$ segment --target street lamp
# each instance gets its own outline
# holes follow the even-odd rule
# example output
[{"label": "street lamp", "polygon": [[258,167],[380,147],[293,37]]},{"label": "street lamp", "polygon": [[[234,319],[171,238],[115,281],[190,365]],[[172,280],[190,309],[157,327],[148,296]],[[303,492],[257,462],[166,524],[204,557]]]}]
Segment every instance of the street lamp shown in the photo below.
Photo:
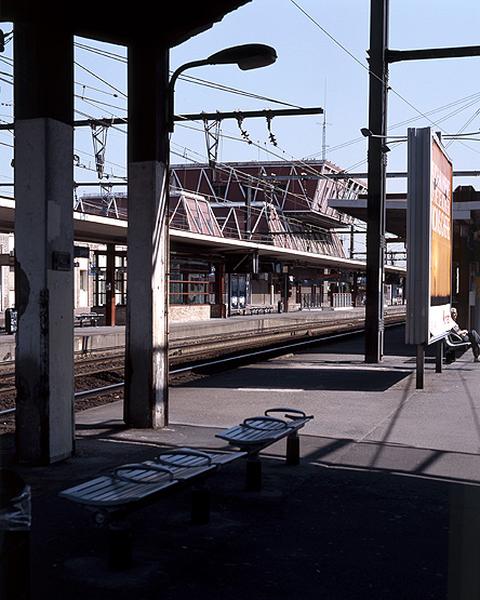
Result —
[{"label": "street lamp", "polygon": [[168,95],[168,117],[167,122],[169,131],[173,133],[174,125],[174,87],[177,80],[181,73],[190,68],[209,65],[228,64],[237,64],[241,70],[247,70],[259,68],[271,65],[276,61],[277,57],[276,51],[273,47],[262,44],[246,44],[227,48],[215,53],[204,59],[197,60],[186,63],[175,70],[169,82]]},{"label": "street lamp", "polygon": [[360,131],[364,137],[382,138],[385,139],[394,139],[406,141],[407,139],[406,135],[401,136],[389,135],[382,135],[374,134],[370,129],[366,128],[361,128]]},{"label": "street lamp", "polygon": [[[377,138],[385,140],[385,142],[388,140],[396,140],[398,144],[398,142],[407,140],[406,136],[400,136],[382,135],[374,134],[370,129],[366,128],[361,128],[360,131],[364,137],[371,138]],[[381,147],[382,152],[385,153],[389,152],[390,148],[384,143]]]}]

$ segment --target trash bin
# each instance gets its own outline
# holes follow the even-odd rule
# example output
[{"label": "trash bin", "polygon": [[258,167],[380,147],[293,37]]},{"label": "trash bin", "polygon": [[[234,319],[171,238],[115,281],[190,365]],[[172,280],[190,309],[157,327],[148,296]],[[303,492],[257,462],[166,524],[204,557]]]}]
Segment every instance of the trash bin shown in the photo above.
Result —
[{"label": "trash bin", "polygon": [[282,313],[283,311],[283,303],[280,299],[280,301],[278,301],[278,313]]},{"label": "trash bin", "polygon": [[0,469],[0,598],[7,600],[28,600],[30,596],[30,540],[31,518],[31,489],[16,472],[5,469]]},{"label": "trash bin", "polygon": [[5,311],[5,328],[7,334],[12,334],[16,333],[17,329],[18,321],[18,311],[13,308],[7,308]]}]

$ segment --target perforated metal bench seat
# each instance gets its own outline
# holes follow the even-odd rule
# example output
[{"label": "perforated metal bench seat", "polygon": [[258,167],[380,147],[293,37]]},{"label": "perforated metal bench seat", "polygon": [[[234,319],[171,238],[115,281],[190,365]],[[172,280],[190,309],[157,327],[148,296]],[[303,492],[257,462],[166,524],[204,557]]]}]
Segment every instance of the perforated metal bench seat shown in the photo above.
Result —
[{"label": "perforated metal bench seat", "polygon": [[471,345],[470,341],[465,341],[458,335],[454,333],[449,333],[444,339],[445,344],[450,348],[469,348]]},{"label": "perforated metal bench seat", "polygon": [[[296,409],[284,408],[273,408],[266,411],[263,416],[251,417],[246,419],[240,424],[230,428],[216,435],[216,437],[226,440],[232,445],[250,451],[254,448],[256,451],[281,439],[297,433],[314,416],[308,416],[302,411]],[[284,413],[284,418],[274,417],[270,413]]]},{"label": "perforated metal bench seat", "polygon": [[154,502],[164,493],[188,483],[192,484],[192,523],[205,524],[209,521],[210,507],[209,492],[205,487],[197,485],[222,466],[246,455],[246,452],[204,452],[188,448],[180,448],[160,454],[153,460],[138,463],[124,464],[114,469],[110,474],[101,476],[60,492],[61,497],[80,504],[94,513],[96,525],[108,525],[108,564],[115,569],[128,568],[132,563],[132,543],[131,526],[124,518],[132,511]]},{"label": "perforated metal bench seat", "polygon": [[[259,452],[268,446],[286,437],[286,462],[290,465],[297,465],[300,461],[300,445],[298,432],[313,416],[308,416],[301,410],[286,408],[274,408],[266,410],[264,415],[245,419],[242,424],[229,428],[215,436],[226,441],[233,446],[246,451],[248,455],[247,461],[246,480],[247,489],[258,492],[262,486],[262,470]],[[270,413],[283,413],[284,418],[274,417]]]},{"label": "perforated metal bench seat", "polygon": [[214,452],[202,452],[188,448],[181,448],[176,450],[163,453],[153,460],[139,463],[121,465],[113,470],[111,474],[101,476],[60,492],[59,496],[75,502],[97,508],[110,508],[121,507],[147,499],[153,500],[166,490],[185,482],[193,481],[210,474],[220,466],[231,462],[245,455],[245,452],[218,453]]}]

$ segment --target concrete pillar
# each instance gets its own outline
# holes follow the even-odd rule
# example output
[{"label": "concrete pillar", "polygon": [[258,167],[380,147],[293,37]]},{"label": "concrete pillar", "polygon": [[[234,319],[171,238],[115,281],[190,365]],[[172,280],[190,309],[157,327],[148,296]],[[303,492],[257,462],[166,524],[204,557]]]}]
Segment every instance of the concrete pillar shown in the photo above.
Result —
[{"label": "concrete pillar", "polygon": [[129,184],[128,205],[128,282],[126,340],[126,371],[124,416],[128,426],[143,428],[153,428],[165,426],[168,422],[168,261],[169,257],[168,234],[168,192],[169,146],[166,105],[168,82],[168,50],[138,45],[129,48],[129,96],[128,171]]},{"label": "concrete pillar", "polygon": [[42,25],[16,24],[15,29],[15,197],[16,304],[19,318],[16,346],[16,382],[17,390],[16,431],[17,457],[20,462],[31,464],[47,464],[69,457],[73,450],[73,209],[73,36],[54,27],[47,31]]}]

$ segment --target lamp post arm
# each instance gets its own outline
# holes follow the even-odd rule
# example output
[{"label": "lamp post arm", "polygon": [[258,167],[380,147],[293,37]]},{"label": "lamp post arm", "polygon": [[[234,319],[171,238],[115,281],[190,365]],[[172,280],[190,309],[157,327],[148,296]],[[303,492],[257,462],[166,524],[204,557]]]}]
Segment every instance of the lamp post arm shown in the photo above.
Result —
[{"label": "lamp post arm", "polygon": [[176,82],[181,74],[185,71],[190,68],[209,65],[208,59],[202,59],[200,60],[192,61],[184,64],[177,68],[173,73],[170,79],[168,87],[167,108],[167,117],[168,131],[173,133],[174,127],[174,89]]}]

